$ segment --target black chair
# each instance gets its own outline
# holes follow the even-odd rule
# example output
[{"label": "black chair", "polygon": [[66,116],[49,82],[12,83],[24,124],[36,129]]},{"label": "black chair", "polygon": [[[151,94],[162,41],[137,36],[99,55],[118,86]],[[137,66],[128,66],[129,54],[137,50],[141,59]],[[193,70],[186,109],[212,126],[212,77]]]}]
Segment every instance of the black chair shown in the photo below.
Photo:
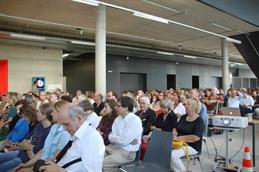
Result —
[{"label": "black chair", "polygon": [[131,165],[120,167],[121,171],[134,172],[169,172],[170,170],[170,163],[172,147],[172,143],[173,137],[171,132],[169,132],[153,130],[151,138],[149,143],[142,163]]}]

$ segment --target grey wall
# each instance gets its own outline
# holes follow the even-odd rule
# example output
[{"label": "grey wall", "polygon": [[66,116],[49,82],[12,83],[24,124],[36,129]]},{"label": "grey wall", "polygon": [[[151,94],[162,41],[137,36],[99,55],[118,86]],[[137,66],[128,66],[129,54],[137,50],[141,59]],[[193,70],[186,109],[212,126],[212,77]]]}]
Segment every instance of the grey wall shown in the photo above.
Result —
[{"label": "grey wall", "polygon": [[83,91],[89,90],[87,91],[94,91],[95,89],[95,63],[94,54],[87,54],[82,56],[82,60],[78,61],[70,60],[66,60],[63,62],[64,68],[64,75],[66,78],[66,90],[74,95],[77,89],[78,90],[79,89]]},{"label": "grey wall", "polygon": [[[120,73],[137,73],[146,74],[147,78],[147,90],[155,89],[162,90],[166,90],[167,84],[167,74],[176,74],[176,84],[177,88],[192,88],[192,76],[194,75],[199,76],[199,88],[210,88],[218,84],[217,78],[221,77],[221,67],[217,66],[181,63],[176,64],[176,62],[138,58],[130,57],[127,61],[126,56],[121,56],[107,55],[107,90],[112,90],[118,93],[122,91],[120,87],[121,80]],[[77,62],[70,62],[64,63],[64,73],[67,77],[67,89],[70,91],[74,91],[79,88],[83,90],[94,90],[94,59],[92,54],[91,58],[87,57],[87,59],[83,61]],[[250,70],[240,70],[240,76],[247,78],[255,78],[255,77]],[[81,79],[74,77],[79,75],[85,79]],[[71,77],[72,81],[69,81]]]}]

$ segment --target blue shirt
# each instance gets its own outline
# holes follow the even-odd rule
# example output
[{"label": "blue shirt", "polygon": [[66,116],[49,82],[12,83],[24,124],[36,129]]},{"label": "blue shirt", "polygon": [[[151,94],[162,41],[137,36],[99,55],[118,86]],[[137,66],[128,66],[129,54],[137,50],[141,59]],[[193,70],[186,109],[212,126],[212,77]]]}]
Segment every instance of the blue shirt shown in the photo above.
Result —
[{"label": "blue shirt", "polygon": [[51,159],[54,158],[55,154],[55,153],[57,150],[61,151],[65,145],[66,145],[69,140],[71,136],[70,135],[67,131],[63,129],[63,126],[58,124],[54,124],[51,128],[51,129],[45,141],[44,146],[40,159],[45,160]]},{"label": "blue shirt", "polygon": [[[26,139],[30,139],[31,140],[31,144],[34,145],[33,149],[33,153],[36,154],[41,148],[42,150],[46,137],[47,137],[50,130],[51,126],[44,128],[41,122],[37,124],[36,125],[33,129],[28,135],[27,133]],[[23,163],[28,161],[29,159],[28,155],[27,155],[26,151],[23,150],[19,152],[18,156],[22,161]]]},{"label": "blue shirt", "polygon": [[25,118],[20,118],[17,122],[15,126],[12,130],[7,136],[6,138],[8,139],[13,143],[21,141],[29,131],[29,122],[24,119]]}]

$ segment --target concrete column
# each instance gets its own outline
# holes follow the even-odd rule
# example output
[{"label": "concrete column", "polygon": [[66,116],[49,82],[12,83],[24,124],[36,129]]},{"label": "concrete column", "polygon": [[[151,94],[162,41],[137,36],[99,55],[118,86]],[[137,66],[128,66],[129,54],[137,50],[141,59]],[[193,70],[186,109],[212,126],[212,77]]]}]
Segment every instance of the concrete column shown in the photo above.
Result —
[{"label": "concrete column", "polygon": [[228,54],[227,41],[225,39],[221,39],[222,56],[222,86],[225,94],[227,93],[227,89],[228,90],[230,85],[229,80],[229,74],[228,59],[229,59]]},{"label": "concrete column", "polygon": [[95,50],[95,91],[100,93],[104,95],[106,94],[106,7],[102,5],[98,5],[100,6],[97,6],[97,10],[96,29],[96,36],[95,41],[96,45]]}]

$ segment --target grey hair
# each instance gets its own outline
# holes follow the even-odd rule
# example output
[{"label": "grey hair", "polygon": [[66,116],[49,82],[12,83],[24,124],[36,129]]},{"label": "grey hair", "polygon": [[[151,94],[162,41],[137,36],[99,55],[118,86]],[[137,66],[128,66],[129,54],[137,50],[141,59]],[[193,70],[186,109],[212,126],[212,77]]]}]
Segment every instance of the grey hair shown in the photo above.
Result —
[{"label": "grey hair", "polygon": [[150,104],[150,100],[148,96],[146,95],[144,95],[140,97],[139,100],[143,100],[145,103],[146,104]]},{"label": "grey hair", "polygon": [[165,108],[169,110],[173,109],[172,108],[172,103],[171,99],[168,99],[168,98],[164,100],[160,103],[160,107],[163,108]]},{"label": "grey hair", "polygon": [[68,112],[69,117],[74,121],[76,119],[77,115],[79,115],[84,118],[85,116],[85,114],[82,108],[78,105],[71,105],[73,106],[69,107]]}]

